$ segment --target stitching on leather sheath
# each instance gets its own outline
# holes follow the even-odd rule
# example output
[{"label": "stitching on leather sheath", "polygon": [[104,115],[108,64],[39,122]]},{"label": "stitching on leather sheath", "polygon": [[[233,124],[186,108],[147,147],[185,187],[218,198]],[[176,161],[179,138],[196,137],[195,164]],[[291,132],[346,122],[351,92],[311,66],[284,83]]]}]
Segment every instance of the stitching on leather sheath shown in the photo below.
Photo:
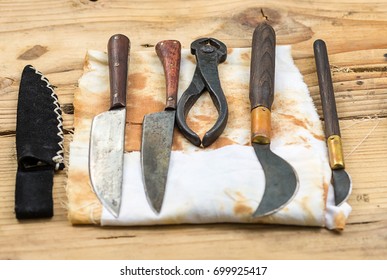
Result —
[{"label": "stitching on leather sheath", "polygon": [[54,101],[53,103],[55,106],[54,112],[56,113],[58,122],[57,129],[58,127],[58,132],[57,134],[60,138],[62,140],[58,142],[59,150],[55,153],[58,154],[51,159],[56,163],[55,168],[55,170],[59,170],[60,166],[60,165],[64,163],[64,155],[63,157],[64,151],[64,141],[63,124],[63,120],[61,114],[61,110],[57,96],[54,90],[50,84],[46,77],[43,76],[43,74],[32,66],[29,67],[34,70],[36,74],[40,75],[42,81],[46,82],[46,86],[51,92],[51,97],[52,97]]}]

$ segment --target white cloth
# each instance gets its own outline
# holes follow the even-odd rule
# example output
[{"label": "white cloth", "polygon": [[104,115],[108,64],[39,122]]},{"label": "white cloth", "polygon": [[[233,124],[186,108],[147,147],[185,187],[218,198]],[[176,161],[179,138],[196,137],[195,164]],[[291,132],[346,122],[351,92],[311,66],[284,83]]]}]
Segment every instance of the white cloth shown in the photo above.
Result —
[{"label": "white cloth", "polygon": [[[330,229],[343,229],[352,208],[346,203],[337,208],[334,204],[333,190],[330,184],[331,172],[329,167],[325,139],[320,120],[301,74],[293,62],[290,46],[277,46],[276,52],[275,95],[272,110],[272,151],[288,161],[296,171],[299,179],[299,189],[293,200],[280,211],[262,218],[252,218],[252,214],[259,204],[264,192],[265,180],[262,169],[250,144],[250,108],[249,95],[250,49],[229,49],[226,62],[219,65],[219,75],[229,108],[229,119],[225,130],[215,143],[204,149],[192,145],[175,129],[174,144],[163,206],[160,214],[154,213],[147,200],[143,186],[140,159],[141,123],[144,114],[161,111],[165,103],[165,83],[163,69],[154,51],[132,52],[130,62],[127,112],[126,151],[124,158],[124,174],[121,210],[118,219],[114,218],[106,209],[101,209],[101,204],[93,193],[88,174],[88,158],[90,127],[93,116],[108,109],[109,99],[109,84],[106,52],[88,51],[85,61],[85,70],[79,81],[79,89],[74,98],[75,113],[74,118],[75,134],[70,145],[69,174],[67,187],[69,219],[73,224],[90,223],[116,226],[194,223],[268,223],[326,227]],[[216,110],[208,94],[204,94],[196,103],[188,116],[188,124],[202,136],[216,118]],[[196,63],[189,50],[182,50],[179,92],[180,97],[191,81]]]},{"label": "white cloth", "polygon": [[[183,151],[172,151],[170,167],[163,206],[160,214],[154,213],[148,203],[143,186],[139,152],[125,153],[123,190],[121,211],[117,220],[104,208],[101,221],[101,225],[138,225],[229,222],[254,223],[253,222],[316,226],[324,226],[332,229],[340,227],[340,217],[345,220],[351,211],[351,207],[346,202],[340,207],[336,207],[333,202],[332,189],[329,185],[331,173],[328,163],[326,147],[320,122],[311,97],[299,71],[293,62],[290,46],[278,46],[276,50],[275,100],[273,105],[272,116],[273,136],[271,146],[272,151],[288,161],[296,171],[299,179],[299,190],[291,203],[273,215],[255,219],[251,215],[258,206],[264,191],[264,175],[261,167],[251,146],[246,145],[250,140],[249,114],[234,117],[245,118],[248,125],[226,129],[224,134],[235,143],[216,149],[200,149],[186,142]],[[249,60],[240,60],[243,55],[249,55],[250,49],[234,49],[228,54],[227,65],[219,65],[222,86],[229,100],[235,85],[249,85]],[[191,56],[185,51],[182,56],[180,96],[191,80],[195,66],[194,61],[183,58]],[[248,87],[244,86],[237,93],[248,96]],[[234,109],[231,102],[229,106],[230,112]],[[203,106],[197,105],[198,111],[202,110]]]}]

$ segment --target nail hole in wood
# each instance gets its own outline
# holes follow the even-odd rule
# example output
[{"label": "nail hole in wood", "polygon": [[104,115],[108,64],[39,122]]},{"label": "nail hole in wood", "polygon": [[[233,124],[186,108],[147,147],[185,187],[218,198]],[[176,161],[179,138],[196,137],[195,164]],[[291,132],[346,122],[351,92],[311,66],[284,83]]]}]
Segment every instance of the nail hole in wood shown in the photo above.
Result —
[{"label": "nail hole in wood", "polygon": [[146,48],[153,47],[154,47],[154,45],[146,43],[147,44],[142,44],[141,46]]}]

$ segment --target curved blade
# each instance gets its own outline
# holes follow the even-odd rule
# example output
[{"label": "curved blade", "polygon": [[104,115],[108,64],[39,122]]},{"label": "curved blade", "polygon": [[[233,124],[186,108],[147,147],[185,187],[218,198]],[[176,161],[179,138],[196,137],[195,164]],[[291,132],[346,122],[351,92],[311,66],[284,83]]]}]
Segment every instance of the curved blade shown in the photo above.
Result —
[{"label": "curved blade", "polygon": [[332,183],[334,188],[335,202],[336,206],[339,206],[345,202],[348,198],[351,193],[352,189],[352,184],[351,179],[347,172],[343,169],[339,169],[337,170],[332,170]]},{"label": "curved blade", "polygon": [[121,201],[123,170],[124,141],[125,135],[125,123],[126,109],[117,109],[108,111],[96,116],[93,120],[90,139],[89,162],[89,169],[90,179],[94,190],[101,203],[116,217],[118,217]]},{"label": "curved blade", "polygon": [[270,144],[265,144],[267,145],[253,143],[254,150],[262,166],[265,176],[266,181],[264,194],[260,203],[253,215],[255,217],[265,216],[273,213],[279,210],[288,204],[296,194],[298,189],[298,179],[295,171],[290,164],[280,157],[273,153],[270,149]]},{"label": "curved blade", "polygon": [[174,124],[175,120],[175,111],[162,111],[164,112],[146,115],[143,122],[141,157],[141,161],[143,173],[143,178],[145,190],[148,200],[153,209],[158,213],[161,211],[167,180],[173,135]]}]

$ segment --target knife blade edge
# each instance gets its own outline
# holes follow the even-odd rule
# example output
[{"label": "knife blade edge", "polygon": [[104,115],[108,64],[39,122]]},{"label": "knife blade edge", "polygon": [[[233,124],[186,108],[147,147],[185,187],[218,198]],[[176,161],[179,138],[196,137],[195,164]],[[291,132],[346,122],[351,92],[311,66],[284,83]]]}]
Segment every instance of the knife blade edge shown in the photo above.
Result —
[{"label": "knife blade edge", "polygon": [[[121,189],[116,186],[122,184],[123,159],[125,127],[125,123],[126,109],[117,109],[104,112],[98,115],[93,118],[90,136],[89,157],[89,172],[91,184],[97,196],[105,207],[117,218],[120,208]],[[114,161],[115,165],[111,165]]]},{"label": "knife blade edge", "polygon": [[144,116],[142,136],[141,153],[141,164],[143,171],[143,180],[145,192],[149,203],[156,213],[160,213],[164,198],[167,182],[173,137],[175,114],[175,110],[167,110],[161,112],[150,114]]}]

